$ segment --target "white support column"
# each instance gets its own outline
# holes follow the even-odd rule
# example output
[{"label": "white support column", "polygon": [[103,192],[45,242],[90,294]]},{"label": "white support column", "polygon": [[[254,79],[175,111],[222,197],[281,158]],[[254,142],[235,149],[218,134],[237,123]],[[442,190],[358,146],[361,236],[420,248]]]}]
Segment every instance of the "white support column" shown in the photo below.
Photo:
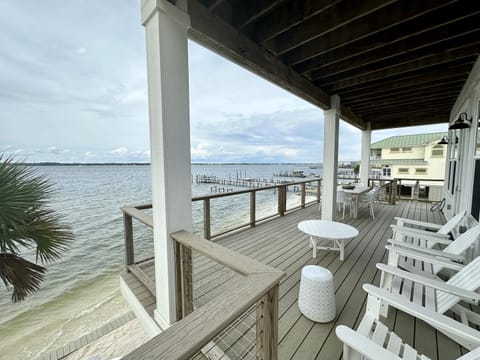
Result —
[{"label": "white support column", "polygon": [[189,16],[170,3],[164,0],[142,0],[142,20],[146,33],[147,66],[149,101],[150,137],[152,188],[156,295],[157,307],[155,311],[155,319],[164,330],[176,320],[174,248],[170,233],[181,230],[192,231],[191,189],[189,105],[187,29],[189,25]]},{"label": "white support column", "polygon": [[370,163],[370,155],[371,133],[371,124],[369,121],[367,124],[367,129],[362,131],[362,142],[361,153],[360,176],[360,182],[367,186],[368,182]]},{"label": "white support column", "polygon": [[339,122],[340,106],[340,99],[337,95],[331,96],[331,109],[324,111],[324,135],[323,168],[323,176],[322,207],[321,218],[327,220],[333,220],[335,216],[336,208],[337,175],[338,163]]}]

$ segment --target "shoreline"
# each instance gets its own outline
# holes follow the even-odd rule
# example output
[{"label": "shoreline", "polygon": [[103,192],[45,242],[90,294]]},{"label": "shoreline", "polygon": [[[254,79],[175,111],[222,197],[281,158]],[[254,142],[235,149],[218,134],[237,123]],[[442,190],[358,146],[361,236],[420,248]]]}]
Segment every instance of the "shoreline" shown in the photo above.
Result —
[{"label": "shoreline", "polygon": [[37,358],[39,360],[55,360],[68,358],[84,348],[89,346],[97,350],[98,346],[90,346],[94,343],[111,333],[115,331],[136,319],[135,315],[131,310],[123,315],[119,316],[87,334],[82,336],[76,340],[72,341],[61,347],[52,351],[46,353]]}]

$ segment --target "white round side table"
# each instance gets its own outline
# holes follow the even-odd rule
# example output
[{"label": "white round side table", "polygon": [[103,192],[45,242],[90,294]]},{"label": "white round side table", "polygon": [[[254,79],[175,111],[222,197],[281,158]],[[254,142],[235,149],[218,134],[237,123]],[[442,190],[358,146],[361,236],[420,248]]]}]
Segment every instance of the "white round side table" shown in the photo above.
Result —
[{"label": "white round side table", "polygon": [[319,266],[313,265],[309,265],[302,268],[298,303],[299,309],[304,316],[313,321],[318,322],[330,322],[336,317],[336,309],[334,291],[333,275],[329,270]]}]

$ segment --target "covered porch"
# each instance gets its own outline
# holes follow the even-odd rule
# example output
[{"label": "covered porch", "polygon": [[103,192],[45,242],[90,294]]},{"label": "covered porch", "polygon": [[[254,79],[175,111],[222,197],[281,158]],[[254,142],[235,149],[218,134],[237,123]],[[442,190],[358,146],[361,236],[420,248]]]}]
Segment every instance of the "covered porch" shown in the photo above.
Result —
[{"label": "covered porch", "polygon": [[[323,111],[323,140],[322,219],[335,219],[340,118],[362,131],[361,182],[368,183],[370,131],[407,126],[454,122],[463,113],[463,129],[451,130],[449,146],[450,160],[446,174],[445,211],[448,218],[463,209],[477,217],[474,184],[480,184],[480,170],[475,171],[479,103],[480,47],[478,43],[480,4],[467,1],[327,1],[143,0],[142,21],[146,31],[149,92],[153,214],[141,221],[154,227],[154,261],[143,264],[148,293],[127,273],[123,278],[123,283],[139,312],[151,319],[151,335],[167,330],[126,357],[134,359],[162,354],[164,358],[186,358],[205,345],[220,353],[216,357],[244,358],[253,351],[258,359],[295,358],[341,358],[341,347],[333,332],[336,324],[343,323],[354,327],[362,313],[365,300],[360,284],[378,281],[374,265],[384,258],[384,243],[389,236],[389,226],[394,216],[401,215],[440,223],[441,218],[431,219],[426,206],[416,202],[385,205],[375,222],[360,218],[351,223],[361,231],[358,238],[348,244],[345,262],[340,262],[334,254],[322,254],[317,263],[334,272],[338,314],[332,324],[314,325],[300,316],[296,304],[299,273],[302,266],[312,261],[304,236],[295,228],[300,219],[320,217],[316,205],[283,217],[285,208],[279,207],[280,217],[223,239],[217,243],[192,236],[188,71],[188,38],[192,39],[315,105]],[[433,358],[453,358],[461,349],[417,321],[401,313],[390,321],[400,335]],[[231,268],[226,272],[214,266],[203,255]],[[232,333],[214,338],[232,323]],[[429,341],[421,334],[432,334],[436,342]],[[247,321],[236,324],[239,317]]]}]

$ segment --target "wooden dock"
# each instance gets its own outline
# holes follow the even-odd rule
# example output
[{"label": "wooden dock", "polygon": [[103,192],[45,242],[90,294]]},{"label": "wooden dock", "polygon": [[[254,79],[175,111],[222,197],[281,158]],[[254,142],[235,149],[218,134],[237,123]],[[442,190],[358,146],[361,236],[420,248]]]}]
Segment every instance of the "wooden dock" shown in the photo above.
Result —
[{"label": "wooden dock", "polygon": [[[347,219],[346,222],[356,227],[360,233],[358,237],[346,245],[344,262],[340,261],[337,253],[321,251],[314,260],[305,234],[298,230],[297,225],[301,220],[321,218],[317,206],[311,206],[240,232],[215,240],[220,244],[286,272],[287,276],[281,282],[279,292],[279,359],[341,359],[342,345],[335,336],[335,327],[341,324],[356,327],[364,312],[366,297],[361,284],[368,283],[378,284],[380,276],[374,264],[385,260],[385,242],[391,234],[390,226],[395,216],[403,216],[425,221],[441,223],[445,220],[439,212],[430,212],[428,203],[408,201],[401,201],[397,205],[377,204],[377,218],[373,222],[366,209],[359,210],[359,219]],[[316,264],[328,268],[334,275],[337,312],[337,317],[333,322],[325,324],[315,323],[304,317],[299,311],[297,302],[301,269],[307,264]],[[462,353],[461,347],[424,323],[400,312],[391,311],[386,323],[413,346],[433,359],[442,360],[454,359]],[[223,292],[224,286],[229,280],[238,275],[203,256],[193,253],[194,305],[198,308]],[[223,359],[255,359],[255,311],[251,308],[234,324],[213,341],[224,353]],[[152,263],[144,263],[142,266],[152,279],[154,275]]]},{"label": "wooden dock", "polygon": [[194,181],[198,184],[214,184],[219,185],[240,187],[253,188],[259,188],[273,186],[278,185],[287,184],[294,181],[292,181],[273,179],[242,178],[229,179],[217,177],[215,176],[197,175]]}]

